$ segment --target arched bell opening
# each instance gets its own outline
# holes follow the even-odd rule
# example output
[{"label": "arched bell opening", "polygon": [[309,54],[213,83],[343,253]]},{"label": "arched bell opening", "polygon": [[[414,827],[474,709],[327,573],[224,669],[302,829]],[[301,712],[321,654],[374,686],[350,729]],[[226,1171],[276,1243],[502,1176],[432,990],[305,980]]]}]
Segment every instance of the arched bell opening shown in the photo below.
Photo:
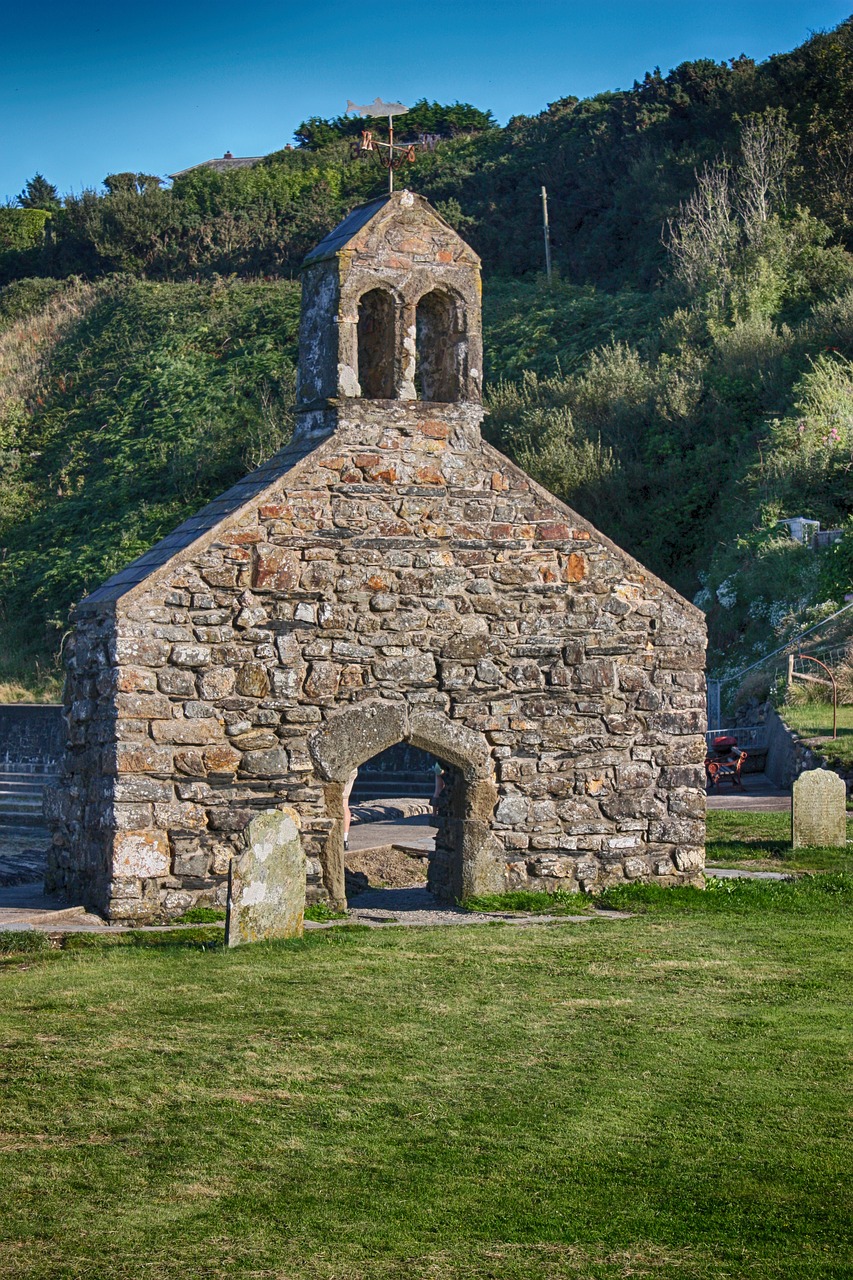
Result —
[{"label": "arched bell opening", "polygon": [[395,302],[392,294],[386,289],[375,288],[363,294],[359,301],[357,329],[358,364],[357,373],[362,399],[395,399],[395,363],[396,351],[395,328]]},{"label": "arched bell opening", "polygon": [[467,340],[464,308],[460,299],[444,289],[436,289],[423,296],[418,303],[416,311],[416,363],[415,386],[418,398],[425,401],[456,403],[464,398],[467,357]]}]

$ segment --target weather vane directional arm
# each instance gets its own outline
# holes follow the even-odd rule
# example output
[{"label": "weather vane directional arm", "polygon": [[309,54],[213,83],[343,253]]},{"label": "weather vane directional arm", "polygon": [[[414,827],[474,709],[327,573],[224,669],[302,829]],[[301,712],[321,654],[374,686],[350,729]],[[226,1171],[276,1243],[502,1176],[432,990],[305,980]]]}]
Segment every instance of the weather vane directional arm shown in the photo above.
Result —
[{"label": "weather vane directional arm", "polygon": [[377,97],[371,104],[358,105],[348,99],[346,114],[351,113],[367,117],[388,117],[389,142],[376,138],[370,130],[363,130],[360,141],[354,145],[354,156],[365,157],[374,154],[389,171],[389,193],[393,193],[393,175],[395,170],[405,163],[415,163],[415,144],[408,143],[398,144],[394,142],[394,117],[408,112],[409,108],[401,103],[387,103]]}]

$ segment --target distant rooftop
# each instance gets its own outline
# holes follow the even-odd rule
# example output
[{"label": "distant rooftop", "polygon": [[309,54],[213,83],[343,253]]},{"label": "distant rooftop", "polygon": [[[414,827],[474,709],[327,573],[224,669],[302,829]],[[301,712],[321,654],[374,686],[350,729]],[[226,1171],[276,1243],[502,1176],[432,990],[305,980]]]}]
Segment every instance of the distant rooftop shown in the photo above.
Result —
[{"label": "distant rooftop", "polygon": [[233,170],[253,167],[263,160],[264,156],[246,157],[235,157],[230,151],[226,151],[222,158],[211,159],[178,172],[168,175],[172,180],[201,168],[211,169],[217,172],[229,172]]}]

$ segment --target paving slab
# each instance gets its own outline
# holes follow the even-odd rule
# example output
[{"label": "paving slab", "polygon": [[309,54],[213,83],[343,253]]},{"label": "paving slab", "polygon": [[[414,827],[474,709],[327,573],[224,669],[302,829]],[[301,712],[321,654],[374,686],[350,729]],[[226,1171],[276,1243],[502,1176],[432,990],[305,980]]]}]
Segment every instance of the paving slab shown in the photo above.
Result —
[{"label": "paving slab", "polygon": [[47,856],[49,837],[45,831],[34,828],[18,828],[7,826],[0,826],[0,886],[8,886],[32,882],[43,877],[47,867]]},{"label": "paving slab", "polygon": [[393,821],[382,821],[350,826],[349,848],[353,853],[389,845],[399,845],[425,852],[433,851],[435,844],[435,828],[431,825],[429,813],[412,815]]},{"label": "paving slab", "polygon": [[737,868],[706,866],[705,871],[706,877],[729,879],[736,879],[741,878],[761,880],[786,880],[794,878],[791,873],[783,873],[764,871],[751,871]]},{"label": "paving slab", "polygon": [[736,788],[728,782],[724,782],[707,795],[707,810],[719,810],[753,812],[776,812],[791,811],[791,792],[777,787],[763,774],[748,774],[743,776],[743,787]]}]

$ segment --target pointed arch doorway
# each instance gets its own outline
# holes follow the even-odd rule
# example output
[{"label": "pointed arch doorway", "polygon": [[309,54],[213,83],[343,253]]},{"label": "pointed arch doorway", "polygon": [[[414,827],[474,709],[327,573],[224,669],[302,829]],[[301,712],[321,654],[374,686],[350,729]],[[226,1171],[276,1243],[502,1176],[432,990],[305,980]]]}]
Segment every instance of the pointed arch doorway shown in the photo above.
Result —
[{"label": "pointed arch doorway", "polygon": [[497,797],[489,746],[483,736],[436,711],[410,710],[405,704],[374,699],[340,710],[309,737],[309,749],[323,788],[329,829],[322,858],[325,884],[334,904],[342,909],[346,905],[344,881],[343,791],[354,770],[375,755],[401,741],[421,748],[451,767],[452,788],[436,840],[436,851],[430,861],[428,888],[439,900],[461,902],[479,893],[501,891],[504,887],[504,852],[491,830],[491,820]]}]

